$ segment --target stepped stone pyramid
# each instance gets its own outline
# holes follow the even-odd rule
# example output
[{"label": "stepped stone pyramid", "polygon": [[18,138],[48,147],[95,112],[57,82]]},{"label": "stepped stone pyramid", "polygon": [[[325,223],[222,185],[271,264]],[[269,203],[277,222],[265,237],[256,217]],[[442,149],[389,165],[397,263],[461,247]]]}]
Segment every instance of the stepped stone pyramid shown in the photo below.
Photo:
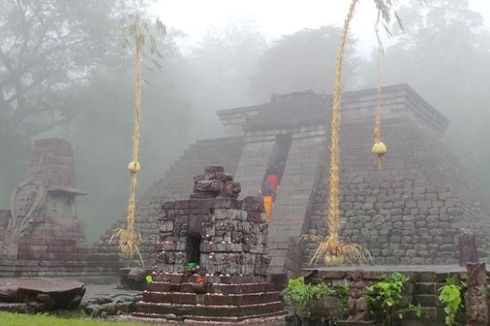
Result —
[{"label": "stepped stone pyramid", "polygon": [[[344,93],[342,98],[341,163],[341,182],[342,236],[346,241],[360,244],[368,248],[374,256],[376,264],[456,264],[458,248],[455,237],[466,229],[475,231],[480,259],[487,260],[489,251],[489,212],[482,212],[480,194],[477,186],[465,173],[442,138],[449,121],[408,86],[403,84],[384,87],[382,91],[383,140],[389,147],[383,170],[379,172],[376,158],[371,152],[375,114],[376,90],[371,89]],[[324,96],[311,92],[272,96],[270,103],[217,112],[226,130],[227,137],[199,142],[191,146],[186,152],[147,193],[140,201],[137,217],[138,227],[145,240],[142,249],[150,265],[157,253],[155,244],[158,237],[158,218],[162,216],[162,203],[171,200],[184,199],[193,188],[188,176],[198,174],[203,167],[210,165],[222,165],[242,186],[241,198],[257,195],[271,166],[281,166],[280,182],[269,228],[268,247],[271,258],[269,273],[280,275],[293,273],[306,266],[315,248],[315,244],[297,241],[302,234],[309,233],[326,236],[328,143],[331,96]],[[108,244],[110,230],[101,238],[100,251],[115,251],[115,247]]]}]

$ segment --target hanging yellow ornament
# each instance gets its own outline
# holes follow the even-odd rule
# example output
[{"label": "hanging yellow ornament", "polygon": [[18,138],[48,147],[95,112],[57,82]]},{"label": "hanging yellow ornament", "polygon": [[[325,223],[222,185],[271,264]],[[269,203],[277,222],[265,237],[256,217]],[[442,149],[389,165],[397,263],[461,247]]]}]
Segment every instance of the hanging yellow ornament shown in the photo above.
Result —
[{"label": "hanging yellow ornament", "polygon": [[375,141],[375,142],[372,148],[372,153],[378,156],[378,164],[380,170],[383,166],[383,162],[385,154],[388,152],[388,149],[386,145],[381,141]]},{"label": "hanging yellow ornament", "polygon": [[140,171],[141,167],[140,163],[137,161],[131,161],[128,165],[128,169],[131,173],[135,173]]},{"label": "hanging yellow ornament", "polygon": [[385,156],[388,151],[387,147],[381,140],[381,106],[382,102],[381,85],[381,76],[382,78],[381,64],[383,57],[383,49],[381,44],[378,49],[378,59],[377,94],[377,99],[375,111],[375,117],[374,140],[374,144],[371,150],[373,154],[377,155],[378,159],[378,167],[380,171],[383,167],[383,161]]}]

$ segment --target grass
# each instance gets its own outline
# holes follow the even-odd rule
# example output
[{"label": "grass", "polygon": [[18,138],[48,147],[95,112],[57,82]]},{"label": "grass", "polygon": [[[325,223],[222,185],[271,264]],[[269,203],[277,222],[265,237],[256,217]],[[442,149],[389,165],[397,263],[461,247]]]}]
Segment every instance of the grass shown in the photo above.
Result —
[{"label": "grass", "polygon": [[45,315],[37,315],[19,314],[3,312],[0,312],[0,325],[5,326],[117,326],[140,326],[144,325],[149,326],[146,324],[133,322],[111,321],[105,321],[86,318],[67,318]]}]

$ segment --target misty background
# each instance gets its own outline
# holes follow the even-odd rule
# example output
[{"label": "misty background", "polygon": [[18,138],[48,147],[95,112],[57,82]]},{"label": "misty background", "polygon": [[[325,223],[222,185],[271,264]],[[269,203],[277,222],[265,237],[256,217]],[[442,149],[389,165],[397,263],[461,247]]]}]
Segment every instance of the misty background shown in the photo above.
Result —
[{"label": "misty background", "polygon": [[[56,136],[68,139],[74,147],[78,187],[90,193],[78,200],[78,215],[85,225],[89,240],[94,240],[126,211],[129,188],[129,177],[126,167],[129,160],[133,112],[133,52],[122,47],[120,21],[137,7],[146,17],[160,16],[169,31],[159,44],[163,57],[161,70],[144,71],[141,162],[139,194],[143,193],[182,153],[188,145],[198,139],[221,136],[222,132],[215,111],[269,101],[271,93],[284,93],[310,89],[320,93],[332,93],[334,68],[341,23],[347,6],[339,1],[324,2],[325,11],[307,7],[311,1],[303,2],[295,20],[281,14],[281,2],[274,8],[266,8],[274,14],[268,18],[243,2],[238,5],[251,11],[242,14],[214,11],[203,2],[183,1],[179,8],[173,8],[169,1],[152,2],[115,0],[33,0],[0,0],[0,208],[8,208],[11,191],[22,181],[32,138]],[[490,193],[490,148],[486,142],[490,139],[490,93],[490,13],[481,11],[488,5],[479,0],[426,0],[424,5],[418,1],[404,1],[399,11],[405,31],[392,27],[393,37],[384,36],[383,85],[406,83],[451,120],[445,139],[463,164],[480,182],[485,193]],[[376,42],[373,26],[376,14],[367,1],[356,11],[345,69],[344,90],[375,87],[376,75]],[[197,18],[206,14],[217,23],[211,25]]]}]

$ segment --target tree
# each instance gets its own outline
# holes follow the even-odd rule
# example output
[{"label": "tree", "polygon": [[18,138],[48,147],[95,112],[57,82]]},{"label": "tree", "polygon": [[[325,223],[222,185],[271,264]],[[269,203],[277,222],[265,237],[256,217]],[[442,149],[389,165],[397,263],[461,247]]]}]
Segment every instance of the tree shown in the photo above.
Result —
[{"label": "tree", "polygon": [[18,153],[26,151],[23,147],[31,138],[68,121],[74,116],[75,112],[71,110],[69,96],[74,86],[86,83],[98,69],[102,69],[117,61],[112,50],[117,43],[111,32],[116,25],[115,10],[121,8],[116,0],[108,1],[87,0],[82,2],[73,0],[51,0],[47,1],[29,0],[17,0],[15,1],[0,1],[0,79],[0,149],[9,151],[10,156],[2,155],[0,163],[0,176],[2,187],[11,188],[13,184],[3,182],[13,173],[6,173],[6,169],[13,166],[12,170],[19,166],[18,162],[22,157]]},{"label": "tree", "polygon": [[[263,101],[268,99],[272,93],[282,94],[295,91],[312,90],[322,93],[330,93],[333,87],[333,79],[335,71],[335,49],[342,29],[332,26],[325,26],[315,29],[305,29],[290,35],[286,35],[276,41],[267,50],[260,61],[257,73],[253,75],[250,84],[250,92],[256,98]],[[348,59],[346,63],[347,78],[345,83],[352,88],[356,83],[354,73],[361,60],[354,54],[353,47],[355,43],[354,39],[348,44],[347,55]]]},{"label": "tree", "polygon": [[[468,1],[432,0],[423,5],[417,2],[403,8],[400,12],[404,20],[405,31],[398,35],[396,43],[387,48],[384,62],[386,67],[384,76],[387,83],[408,83],[439,110],[449,117],[451,121],[447,134],[448,143],[459,156],[463,163],[473,171],[489,190],[490,188],[490,174],[487,169],[490,164],[490,155],[487,149],[486,139],[490,138],[490,133],[487,125],[490,120],[490,110],[488,106],[488,85],[490,81],[490,34],[484,28],[482,15],[470,9]],[[366,80],[366,84],[370,84],[374,78],[370,75]]]},{"label": "tree", "polygon": [[219,135],[218,131],[222,129],[215,114],[216,110],[245,105],[254,103],[256,99],[247,92],[250,79],[257,71],[259,60],[267,47],[264,36],[258,31],[254,21],[239,20],[227,26],[222,31],[216,30],[210,30],[199,44],[193,48],[188,56],[188,63],[187,75],[192,102],[196,103],[194,113],[200,124],[194,128],[196,133],[195,137],[211,137]]}]

